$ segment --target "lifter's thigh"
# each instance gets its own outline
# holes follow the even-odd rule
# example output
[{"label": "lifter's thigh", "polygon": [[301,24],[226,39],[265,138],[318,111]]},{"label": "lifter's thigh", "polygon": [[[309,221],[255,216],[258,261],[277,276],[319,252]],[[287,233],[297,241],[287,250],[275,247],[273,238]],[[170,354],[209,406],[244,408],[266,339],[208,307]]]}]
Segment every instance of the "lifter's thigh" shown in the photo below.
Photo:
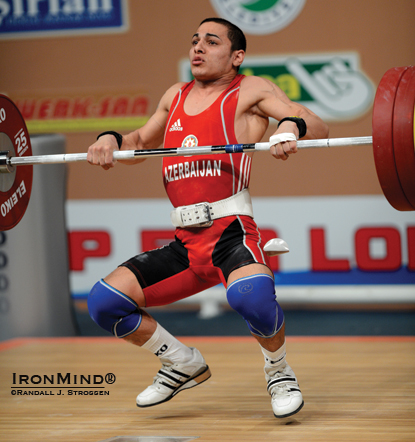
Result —
[{"label": "lifter's thigh", "polygon": [[113,287],[129,297],[135,301],[139,307],[145,307],[146,303],[144,294],[142,289],[136,277],[128,268],[124,267],[119,267],[103,279],[103,280]]},{"label": "lifter's thigh", "polygon": [[266,265],[257,263],[253,263],[245,266],[240,267],[235,270],[231,272],[227,280],[227,286],[238,279],[258,274],[267,274],[273,277],[273,273]]}]

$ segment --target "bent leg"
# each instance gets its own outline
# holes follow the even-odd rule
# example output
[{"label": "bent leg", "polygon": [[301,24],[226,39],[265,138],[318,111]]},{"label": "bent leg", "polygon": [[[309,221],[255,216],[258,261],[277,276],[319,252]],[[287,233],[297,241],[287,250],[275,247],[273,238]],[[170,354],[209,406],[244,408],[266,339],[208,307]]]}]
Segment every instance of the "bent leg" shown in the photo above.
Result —
[{"label": "bent leg", "polygon": [[252,334],[260,344],[265,361],[264,369],[268,392],[271,396],[271,403],[274,415],[279,418],[287,417],[300,411],[304,403],[298,382],[293,371],[286,361],[285,336],[285,328],[282,310],[276,301],[274,283],[271,270],[262,265],[252,264],[233,271],[228,280],[228,299],[231,306],[242,315],[247,322]]},{"label": "bent leg", "polygon": [[[89,295],[88,304],[91,316],[103,328],[121,338],[145,349],[156,355],[162,363],[162,367],[154,378],[154,383],[137,396],[136,401],[138,407],[150,407],[168,401],[181,391],[194,387],[209,379],[211,375],[210,370],[203,357],[196,348],[187,347],[171,335],[146,312],[143,308],[146,304],[144,292],[135,275],[127,267],[119,267],[104,279],[96,284]],[[178,291],[166,280],[161,286],[167,291]]]}]

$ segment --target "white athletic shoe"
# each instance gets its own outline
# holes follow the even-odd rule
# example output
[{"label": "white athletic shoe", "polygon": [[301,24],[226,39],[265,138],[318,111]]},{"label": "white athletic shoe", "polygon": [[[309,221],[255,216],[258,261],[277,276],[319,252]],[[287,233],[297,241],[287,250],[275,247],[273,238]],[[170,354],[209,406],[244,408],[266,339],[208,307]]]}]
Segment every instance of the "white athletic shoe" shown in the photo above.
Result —
[{"label": "white athletic shoe", "polygon": [[147,407],[156,405],[168,401],[181,391],[187,389],[194,387],[200,384],[210,378],[211,373],[209,368],[200,352],[195,348],[191,348],[194,357],[189,361],[183,364],[178,363],[170,365],[164,363],[162,367],[154,378],[154,382],[141,393],[137,396],[136,401],[138,407]]},{"label": "white athletic shoe", "polygon": [[286,362],[282,367],[275,368],[266,366],[264,370],[267,382],[267,389],[271,397],[271,403],[274,415],[278,418],[284,418],[292,415],[300,411],[304,404],[302,396],[297,379],[293,371]]}]

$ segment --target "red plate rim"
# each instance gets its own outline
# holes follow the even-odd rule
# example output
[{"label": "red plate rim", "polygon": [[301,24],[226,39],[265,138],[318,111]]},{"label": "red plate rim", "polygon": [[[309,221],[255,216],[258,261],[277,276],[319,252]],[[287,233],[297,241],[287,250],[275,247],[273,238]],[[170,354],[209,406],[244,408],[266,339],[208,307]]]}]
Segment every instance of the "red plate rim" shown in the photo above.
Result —
[{"label": "red plate rim", "polygon": [[401,79],[396,95],[393,119],[393,142],[395,162],[399,180],[406,197],[415,211],[415,167],[414,134],[414,118],[415,96],[415,67],[411,66],[406,70]]},{"label": "red plate rim", "polygon": [[388,201],[395,209],[403,211],[413,210],[412,206],[407,199],[401,186],[396,168],[393,147],[393,112],[397,88],[402,77],[407,67],[390,68],[382,78],[377,89],[374,102],[372,117],[372,125],[373,151],[376,169],[379,181],[384,194]]},{"label": "red plate rim", "polygon": [[[12,186],[6,191],[0,191],[0,231],[10,230],[18,224],[24,215],[29,203],[31,193],[33,177],[33,166],[16,166],[15,177]],[[0,94],[0,132],[6,134],[13,144],[17,155],[21,157],[26,156],[32,156],[32,151],[29,134],[24,120],[19,110],[12,100],[8,97]]]}]

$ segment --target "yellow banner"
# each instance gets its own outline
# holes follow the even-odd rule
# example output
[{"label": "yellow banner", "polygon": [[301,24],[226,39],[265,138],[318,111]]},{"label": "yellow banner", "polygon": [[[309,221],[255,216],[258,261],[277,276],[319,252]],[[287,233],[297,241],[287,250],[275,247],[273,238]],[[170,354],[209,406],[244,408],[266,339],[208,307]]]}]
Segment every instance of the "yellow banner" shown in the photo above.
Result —
[{"label": "yellow banner", "polygon": [[149,117],[147,116],[142,117],[98,118],[59,119],[39,120],[40,119],[26,121],[29,134],[44,133],[69,132],[92,132],[109,130],[124,131],[131,131],[140,128],[148,121]]}]

